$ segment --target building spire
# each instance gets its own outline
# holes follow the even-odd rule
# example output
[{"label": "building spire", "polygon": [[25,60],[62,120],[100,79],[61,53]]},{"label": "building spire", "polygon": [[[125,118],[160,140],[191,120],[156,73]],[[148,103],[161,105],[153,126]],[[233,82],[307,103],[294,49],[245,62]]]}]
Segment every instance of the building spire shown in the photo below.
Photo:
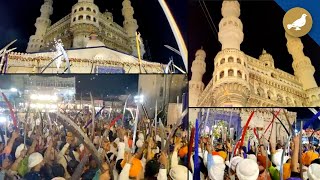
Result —
[{"label": "building spire", "polygon": [[81,48],[86,47],[89,40],[90,35],[93,34],[98,33],[100,28],[99,21],[99,8],[96,4],[95,6],[94,0],[78,0],[78,4],[77,2],[72,8],[71,17],[70,30],[73,35],[72,47],[75,48]]},{"label": "building spire", "polygon": [[288,52],[292,55],[293,59],[293,63],[292,64],[294,71],[295,76],[297,76],[302,84],[304,90],[311,89],[317,87],[318,87],[314,77],[315,69],[313,65],[312,65],[309,57],[305,56],[303,49],[304,48],[303,43],[302,43],[300,38],[294,37],[286,33],[285,32],[285,36],[287,40],[287,44]]},{"label": "building spire", "polygon": [[240,19],[239,20],[240,12],[240,5],[238,1],[223,1],[221,12],[223,17],[219,24],[219,31],[218,36],[219,40],[222,45],[222,50],[230,48],[240,50],[240,45],[242,42],[244,37],[243,30],[243,25]]},{"label": "building spire", "polygon": [[204,84],[202,81],[203,75],[206,71],[206,64],[205,62],[206,54],[202,46],[196,53],[196,57],[192,64],[191,70],[192,72],[192,77],[190,81],[189,82],[189,106],[191,107],[195,107],[197,106],[199,97],[202,92],[203,92],[204,88]]},{"label": "building spire", "polygon": [[47,30],[47,29],[51,24],[50,15],[52,15],[53,11],[53,6],[52,8],[53,1],[51,0],[44,0],[44,4],[42,5],[40,10],[41,14],[40,17],[38,17],[35,24],[36,30],[35,35],[32,35],[29,40],[28,46],[26,52],[38,52],[44,45],[44,36]]},{"label": "building spire", "polygon": [[[136,33],[138,29],[139,25],[138,27],[137,20],[133,18],[134,12],[134,10],[132,6],[131,5],[131,1],[129,0],[123,0],[122,6],[123,4],[122,13],[123,17],[124,15],[124,20],[123,25],[130,39],[130,46],[132,50],[132,54],[135,56],[137,56],[138,52],[137,54],[136,37]],[[141,41],[141,56],[142,54],[142,57],[145,52],[143,43],[142,42],[144,41]]]}]

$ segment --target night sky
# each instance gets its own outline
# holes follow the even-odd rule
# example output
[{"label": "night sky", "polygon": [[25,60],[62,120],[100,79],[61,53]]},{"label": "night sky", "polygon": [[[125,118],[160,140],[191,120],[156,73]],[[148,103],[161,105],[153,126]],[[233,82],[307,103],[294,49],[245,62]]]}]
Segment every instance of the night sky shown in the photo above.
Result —
[{"label": "night sky", "polygon": [[106,96],[107,95],[118,95],[133,94],[137,94],[138,90],[138,81],[139,75],[77,75],[76,78],[76,89],[78,94],[81,92],[86,93],[91,91],[92,92],[99,96],[102,95]]},{"label": "night sky", "polygon": [[[298,127],[300,127],[300,121],[303,120],[304,122],[309,120],[313,118],[314,114],[307,108],[286,108],[288,111],[297,112],[297,125],[297,129],[301,129],[299,128]],[[320,121],[318,118],[313,124],[313,128],[316,129],[320,128]],[[320,111],[320,109],[318,108],[314,108],[318,111]]]},{"label": "night sky", "polygon": [[[164,45],[169,45],[177,49],[178,47],[165,16],[157,0],[131,0],[135,13],[134,17],[137,19],[139,27],[138,31],[141,32],[143,38],[150,48],[151,60],[167,64],[169,61],[169,57],[173,56],[175,64],[180,67],[184,67],[181,57],[164,47]],[[35,29],[34,25],[36,18],[40,16],[40,8],[44,1],[42,0],[29,0],[27,1],[17,0],[4,1],[0,1],[0,35],[1,33],[0,47],[2,47],[14,39],[19,39],[15,44],[18,52],[25,52],[29,38],[29,37],[35,33]],[[166,0],[178,24],[185,39],[187,35],[186,28],[187,30],[187,10],[186,12],[187,4],[185,0]],[[105,12],[106,8],[113,13],[114,21],[122,26],[123,18],[121,11],[122,7],[122,0],[94,0],[95,4],[100,7],[100,12]],[[56,22],[71,12],[71,8],[78,0],[54,0],[53,5],[54,11],[51,17],[52,24]]]},{"label": "night sky", "polygon": [[[139,75],[76,75],[76,90],[78,95],[87,93],[92,92],[93,96],[108,96],[106,95],[112,96],[123,95],[133,93],[131,94],[136,94],[138,91],[138,79]],[[12,86],[11,79],[12,79],[18,76],[27,76],[25,75],[0,75],[0,89],[9,89],[14,86]],[[59,77],[67,78],[70,77],[74,77],[74,75],[59,75]],[[53,76],[51,75],[40,75],[44,77],[49,76]]]},{"label": "night sky", "polygon": [[[240,1],[241,11],[240,20],[241,18],[244,28],[244,40],[241,46],[241,50],[247,54],[258,59],[262,52],[263,48],[274,57],[275,67],[285,71],[293,75],[292,61],[293,61],[292,57],[287,51],[285,34],[282,22],[283,17],[285,13],[276,2],[270,1],[260,1],[256,2],[252,1]],[[188,48],[189,52],[189,66],[191,69],[192,62],[195,58],[195,53],[202,45],[207,54],[206,63],[207,67],[203,79],[203,80],[206,85],[212,79],[212,75],[214,68],[214,58],[221,49],[221,45],[217,38],[217,35],[212,32],[198,1],[192,0],[188,3],[189,22],[188,23],[188,36],[189,44]],[[313,65],[316,69],[315,78],[320,86],[320,47],[308,35],[301,38],[304,45],[304,52],[306,56],[310,57]],[[215,25],[218,30],[218,25],[222,17],[221,12],[222,1],[206,1],[206,4]],[[191,73],[189,73],[189,78],[191,77]]]}]

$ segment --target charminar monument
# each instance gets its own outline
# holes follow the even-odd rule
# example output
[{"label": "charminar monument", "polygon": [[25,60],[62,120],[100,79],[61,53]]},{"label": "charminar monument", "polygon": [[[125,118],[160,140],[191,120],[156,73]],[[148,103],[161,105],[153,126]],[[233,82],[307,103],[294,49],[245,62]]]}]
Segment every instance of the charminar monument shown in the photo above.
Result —
[{"label": "charminar monument", "polygon": [[215,56],[214,63],[214,70],[211,80],[206,87],[202,81],[202,77],[206,70],[206,65],[205,61],[206,55],[205,51],[201,49],[197,51],[191,69],[192,73],[192,77],[189,83],[189,107],[247,107],[259,106],[263,107],[304,106],[320,106],[320,89],[317,84],[314,77],[315,69],[312,65],[309,57],[305,56],[303,50],[303,45],[300,39],[286,34],[288,52],[292,55],[293,61],[292,66],[294,70],[294,75],[288,73],[274,67],[274,58],[264,49],[258,59],[250,56],[241,51],[240,46],[244,39],[243,24],[239,18],[240,14],[240,5],[238,1],[223,1],[221,11],[223,17],[219,24],[219,30],[218,37],[222,47],[221,51]]}]

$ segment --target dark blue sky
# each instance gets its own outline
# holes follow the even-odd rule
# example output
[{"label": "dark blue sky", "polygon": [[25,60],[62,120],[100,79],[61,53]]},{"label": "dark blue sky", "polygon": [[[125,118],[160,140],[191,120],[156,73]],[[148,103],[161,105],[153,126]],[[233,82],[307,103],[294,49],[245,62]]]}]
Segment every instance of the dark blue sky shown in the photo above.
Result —
[{"label": "dark blue sky", "polygon": [[[302,119],[304,121],[304,123],[313,118],[314,114],[307,108],[287,108],[288,110],[293,112],[297,112],[297,129],[300,129],[300,123]],[[316,129],[320,128],[320,121],[318,118],[312,125],[314,129]],[[318,111],[320,111],[320,109],[318,108],[314,108]]]},{"label": "dark blue sky", "polygon": [[[174,57],[175,64],[183,68],[182,58],[164,47],[166,44],[178,49],[175,40],[165,16],[157,0],[131,0],[133,6],[135,10],[135,14],[134,17],[138,20],[139,29],[145,41],[148,41],[152,60],[157,62],[168,63],[170,55]],[[40,8],[44,1],[42,0],[9,0],[0,0],[0,32],[1,38],[0,43],[0,47],[2,47],[14,39],[18,39],[15,45],[17,47],[19,52],[25,52],[29,38],[29,37],[35,33],[35,29],[34,25],[36,18],[40,16]],[[173,13],[185,39],[187,36],[187,10],[186,12],[187,5],[186,0],[166,0]],[[107,9],[113,13],[114,21],[121,25],[122,25],[123,19],[121,12],[122,6],[122,0],[94,0],[95,4],[99,6],[101,12],[103,12]],[[72,5],[74,5],[78,0],[54,0],[54,11],[51,19],[53,24],[71,12]]]}]

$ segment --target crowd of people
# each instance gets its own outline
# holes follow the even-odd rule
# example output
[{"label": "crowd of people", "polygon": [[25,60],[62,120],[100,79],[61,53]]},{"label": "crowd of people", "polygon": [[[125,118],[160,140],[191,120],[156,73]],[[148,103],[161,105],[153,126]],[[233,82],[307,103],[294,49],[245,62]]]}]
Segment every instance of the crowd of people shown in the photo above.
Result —
[{"label": "crowd of people", "polygon": [[[258,138],[250,137],[248,143],[233,140],[233,138],[220,138],[215,140],[209,135],[205,134],[199,135],[199,130],[195,132],[195,127],[190,131],[182,125],[172,125],[164,127],[162,123],[154,124],[152,119],[142,118],[137,124],[123,119],[119,116],[101,116],[92,121],[93,116],[89,113],[71,113],[61,112],[64,116],[53,113],[44,113],[19,123],[20,129],[12,124],[6,126],[2,125],[0,132],[1,139],[0,148],[0,163],[1,167],[0,180],[22,179],[29,180],[79,180],[171,180],[295,180],[320,180],[320,146],[311,144],[301,144],[300,135],[296,135],[287,142],[275,142],[275,138]],[[73,122],[76,128],[72,127]]]},{"label": "crowd of people", "polygon": [[[300,139],[300,134],[292,138],[292,139],[287,147],[279,142],[275,142],[269,139],[262,138],[258,140],[256,144],[247,143],[246,146],[238,144],[239,148],[237,148],[237,143],[241,142],[232,142],[232,140],[226,140],[222,142],[221,138],[214,142],[210,137],[206,136],[200,137],[197,156],[195,156],[195,151],[193,151],[194,160],[198,158],[197,170],[194,169],[195,165],[189,168],[194,178],[200,180],[204,180],[208,179],[213,180],[320,180],[320,158],[319,154],[320,148],[318,145],[308,144],[303,145],[301,156],[299,153],[301,140]],[[195,176],[198,170],[198,177]]]},{"label": "crowd of people", "polygon": [[[171,127],[157,126],[151,125],[151,120],[145,118],[139,122],[135,136],[135,128],[129,126],[126,129],[121,122],[121,117],[116,123],[110,119],[106,118],[97,118],[93,129],[93,123],[88,123],[92,117],[90,114],[84,115],[80,115],[73,113],[66,114],[70,120],[71,120],[81,128],[81,133],[75,131],[59,122],[60,117],[52,113],[41,121],[39,116],[20,123],[21,129],[8,126],[4,135],[3,125],[1,132],[0,162],[1,168],[0,175],[0,179],[8,180],[15,179],[38,180],[58,180],[69,179],[76,180],[80,179],[87,180],[114,180],[151,179],[164,180],[169,179],[184,180],[188,179],[188,170],[187,166],[180,165],[182,150],[186,152],[187,142],[187,130],[177,129],[172,131]],[[90,142],[85,140],[90,138]],[[86,137],[79,135],[84,134]],[[169,135],[173,132],[172,136]]]}]

